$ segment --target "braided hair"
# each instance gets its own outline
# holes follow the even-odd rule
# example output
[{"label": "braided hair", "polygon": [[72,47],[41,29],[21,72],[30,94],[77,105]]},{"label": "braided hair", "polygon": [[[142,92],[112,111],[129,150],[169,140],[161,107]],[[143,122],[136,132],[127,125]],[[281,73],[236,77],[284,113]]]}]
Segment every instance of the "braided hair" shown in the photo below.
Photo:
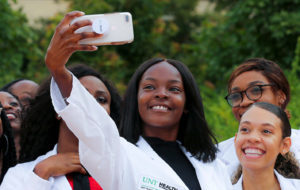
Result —
[{"label": "braided hair", "polygon": [[[3,134],[2,135],[0,138],[0,151],[3,156],[2,159],[2,168],[0,178],[0,185],[2,181],[4,176],[10,167],[11,167],[15,166],[17,162],[15,145],[14,142],[14,138],[12,133],[12,129],[10,125],[9,121],[4,110],[2,108],[0,115],[2,123]],[[0,105],[1,108],[3,106],[1,105]]]}]

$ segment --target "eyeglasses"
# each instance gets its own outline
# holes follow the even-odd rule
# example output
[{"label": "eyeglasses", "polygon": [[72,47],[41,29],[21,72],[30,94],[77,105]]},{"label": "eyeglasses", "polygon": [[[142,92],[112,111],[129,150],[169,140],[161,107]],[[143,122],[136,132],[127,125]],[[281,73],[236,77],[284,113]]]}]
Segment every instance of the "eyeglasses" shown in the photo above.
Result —
[{"label": "eyeglasses", "polygon": [[255,101],[261,98],[263,90],[263,87],[268,86],[272,86],[275,84],[265,84],[261,85],[256,85],[248,87],[247,89],[243,91],[237,92],[232,93],[226,96],[225,98],[230,106],[233,107],[238,107],[243,100],[243,93],[245,93],[248,99],[254,101]]}]

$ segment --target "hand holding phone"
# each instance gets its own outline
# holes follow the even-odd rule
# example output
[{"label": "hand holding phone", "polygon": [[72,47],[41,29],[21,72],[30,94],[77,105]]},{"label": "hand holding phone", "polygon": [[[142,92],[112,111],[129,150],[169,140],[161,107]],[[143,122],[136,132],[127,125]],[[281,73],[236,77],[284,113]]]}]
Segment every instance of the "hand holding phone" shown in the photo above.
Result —
[{"label": "hand holding phone", "polygon": [[90,38],[78,41],[80,44],[95,45],[119,45],[133,42],[134,37],[133,30],[132,17],[129,12],[120,12],[118,13],[111,13],[103,14],[87,15],[76,18],[71,22],[71,25],[78,21],[83,20],[88,20],[92,21],[93,25],[83,27],[76,30],[75,33],[90,32],[95,32],[99,34],[103,34],[103,36],[98,38]]}]

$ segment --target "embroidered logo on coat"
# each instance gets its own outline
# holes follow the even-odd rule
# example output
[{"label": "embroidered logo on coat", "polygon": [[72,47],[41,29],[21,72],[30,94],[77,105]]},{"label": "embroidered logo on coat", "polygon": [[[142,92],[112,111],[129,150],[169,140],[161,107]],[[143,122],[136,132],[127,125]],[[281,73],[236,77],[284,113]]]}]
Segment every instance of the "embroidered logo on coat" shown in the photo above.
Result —
[{"label": "embroidered logo on coat", "polygon": [[152,177],[145,176],[141,176],[140,182],[139,185],[139,189],[142,190],[183,190],[183,188],[176,187],[175,185],[168,183],[167,183],[162,180]]}]

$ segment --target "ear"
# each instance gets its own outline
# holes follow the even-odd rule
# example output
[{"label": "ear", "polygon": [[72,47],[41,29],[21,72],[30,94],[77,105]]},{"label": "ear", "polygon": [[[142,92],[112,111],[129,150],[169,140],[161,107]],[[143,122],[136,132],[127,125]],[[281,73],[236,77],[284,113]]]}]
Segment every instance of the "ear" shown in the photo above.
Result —
[{"label": "ear", "polygon": [[282,147],[280,152],[283,156],[284,155],[289,152],[291,145],[291,138],[289,137],[285,137],[282,141]]},{"label": "ear", "polygon": [[235,144],[237,137],[237,133],[235,133],[234,142]]},{"label": "ear", "polygon": [[286,96],[284,92],[282,90],[278,90],[277,92],[278,100],[278,105],[282,106],[286,100]]}]

